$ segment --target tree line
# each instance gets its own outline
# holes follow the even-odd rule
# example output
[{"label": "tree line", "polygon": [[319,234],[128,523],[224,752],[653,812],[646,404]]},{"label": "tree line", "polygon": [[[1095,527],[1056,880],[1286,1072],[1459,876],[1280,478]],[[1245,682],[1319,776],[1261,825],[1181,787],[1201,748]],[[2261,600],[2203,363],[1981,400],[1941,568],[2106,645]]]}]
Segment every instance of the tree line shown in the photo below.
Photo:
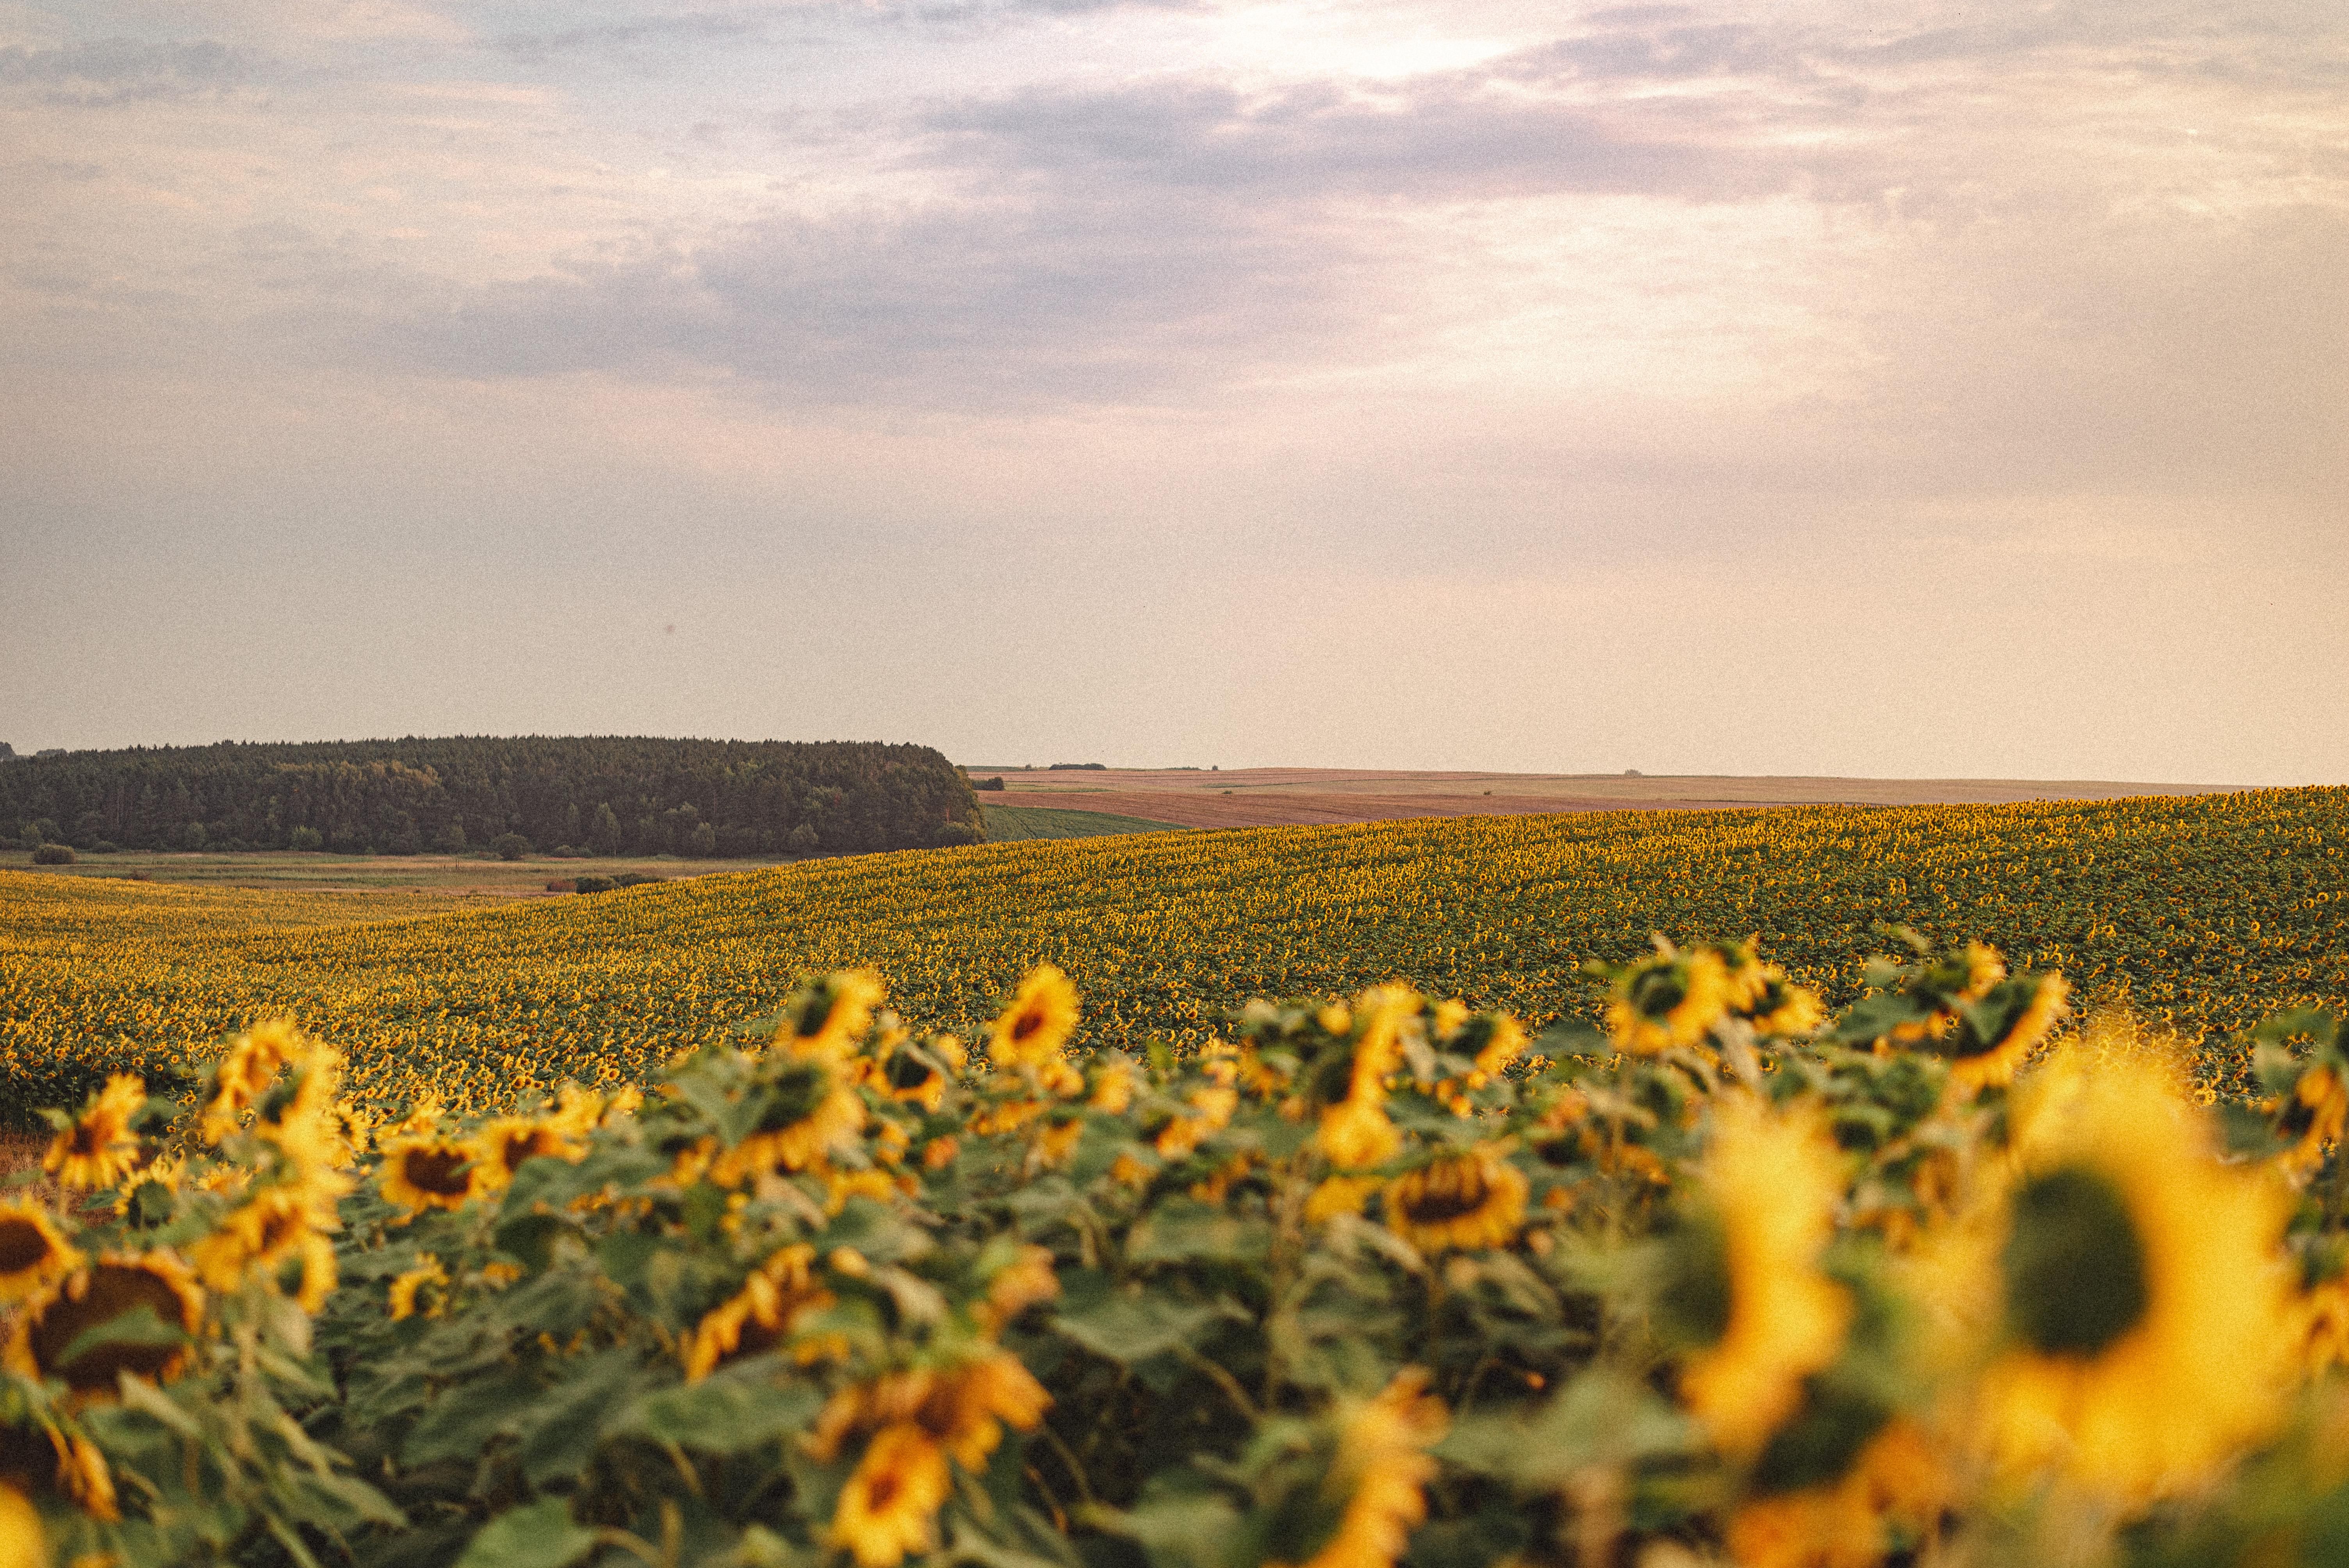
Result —
[{"label": "tree line", "polygon": [[935,748],[912,744],[694,740],[629,737],[450,738],[78,751],[8,761],[0,768],[0,834],[13,833],[21,848],[59,841],[85,849],[326,850],[347,853],[463,852],[515,834],[537,851],[730,857],[916,847],[980,841],[983,820],[968,779]]}]

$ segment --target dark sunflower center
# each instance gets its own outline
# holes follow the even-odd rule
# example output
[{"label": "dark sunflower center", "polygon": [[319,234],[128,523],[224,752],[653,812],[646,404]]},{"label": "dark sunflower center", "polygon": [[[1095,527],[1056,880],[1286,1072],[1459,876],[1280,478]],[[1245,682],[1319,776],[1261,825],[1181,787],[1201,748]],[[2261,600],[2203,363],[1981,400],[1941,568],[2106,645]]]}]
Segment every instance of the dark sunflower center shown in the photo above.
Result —
[{"label": "dark sunflower center", "polygon": [[98,1152],[108,1140],[103,1138],[101,1130],[91,1122],[77,1122],[73,1130],[68,1146],[71,1154],[86,1156]]},{"label": "dark sunflower center", "polygon": [[57,1360],[84,1332],[146,1305],[165,1324],[177,1327],[184,1321],[180,1297],[166,1281],[142,1268],[122,1264],[100,1264],[93,1273],[82,1299],[59,1298],[49,1305],[33,1326],[30,1337],[35,1360],[44,1376],[59,1377],[75,1391],[112,1390],[121,1370],[151,1379],[160,1375],[177,1353],[176,1346],[111,1340],[90,1346],[66,1364]]},{"label": "dark sunflower center", "polygon": [[1488,1187],[1480,1170],[1473,1166],[1437,1165],[1425,1171],[1400,1205],[1405,1216],[1413,1223],[1426,1225],[1440,1223],[1476,1212],[1488,1198]]},{"label": "dark sunflower center", "polygon": [[892,1058],[886,1071],[887,1080],[893,1088],[903,1090],[922,1088],[935,1076],[935,1068],[906,1053],[901,1053]]},{"label": "dark sunflower center", "polygon": [[471,1191],[470,1161],[462,1150],[411,1150],[403,1157],[403,1175],[409,1183],[423,1191],[441,1196],[461,1196]]},{"label": "dark sunflower center", "polygon": [[1676,965],[1651,971],[1635,980],[1631,988],[1630,998],[1637,1012],[1651,1017],[1669,1014],[1688,999],[1688,985]]},{"label": "dark sunflower center", "polygon": [[502,1140],[499,1156],[503,1168],[510,1173],[517,1171],[522,1164],[534,1157],[552,1152],[553,1140],[541,1130],[532,1130],[525,1132],[509,1135]]},{"label": "dark sunflower center", "polygon": [[2124,1198],[2106,1179],[2088,1171],[2068,1167],[2030,1180],[2015,1197],[2013,1231],[2002,1253],[2007,1320],[2023,1340],[2046,1356],[2094,1357],[2141,1320],[2150,1301],[2143,1248]]},{"label": "dark sunflower center", "polygon": [[1015,1019],[1010,1033],[1011,1039],[1015,1042],[1022,1042],[1043,1027],[1045,1021],[1040,1009],[1030,1008],[1019,1014]]},{"label": "dark sunflower center", "polygon": [[820,1037],[831,1023],[836,1008],[836,1000],[828,996],[817,996],[811,999],[790,1018],[793,1032],[801,1039],[811,1039]]},{"label": "dark sunflower center", "polygon": [[756,1125],[757,1132],[775,1132],[807,1119],[823,1101],[831,1086],[828,1075],[812,1064],[797,1064],[784,1070],[774,1078],[767,1103]]},{"label": "dark sunflower center", "polygon": [[37,1225],[27,1220],[13,1216],[0,1220],[0,1274],[13,1274],[34,1267],[47,1258],[52,1251],[49,1240]]}]

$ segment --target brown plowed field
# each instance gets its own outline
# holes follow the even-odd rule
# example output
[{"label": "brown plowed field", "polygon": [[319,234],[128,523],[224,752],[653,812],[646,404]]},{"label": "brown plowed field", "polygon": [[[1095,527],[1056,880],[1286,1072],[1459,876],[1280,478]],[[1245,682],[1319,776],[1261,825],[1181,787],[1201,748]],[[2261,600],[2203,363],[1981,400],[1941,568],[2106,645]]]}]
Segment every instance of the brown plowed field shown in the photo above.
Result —
[{"label": "brown plowed field", "polygon": [[2208,793],[2231,787],[2110,781],[1552,775],[1282,769],[1051,770],[971,766],[972,778],[1004,777],[1006,789],[982,797],[989,802],[1098,811],[1202,828],[1350,822],[1417,817],[1636,810],[1708,810],[1806,803],[1909,805]]}]

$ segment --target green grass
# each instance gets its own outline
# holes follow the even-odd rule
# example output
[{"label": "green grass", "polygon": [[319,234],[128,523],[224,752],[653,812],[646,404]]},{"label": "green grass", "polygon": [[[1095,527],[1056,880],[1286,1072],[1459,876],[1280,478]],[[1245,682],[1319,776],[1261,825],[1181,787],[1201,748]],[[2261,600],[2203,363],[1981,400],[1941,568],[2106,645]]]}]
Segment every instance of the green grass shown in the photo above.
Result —
[{"label": "green grass", "polygon": [[1040,839],[1076,839],[1134,833],[1185,830],[1181,825],[1110,813],[1039,807],[999,805],[982,801],[989,841],[1001,842]]}]

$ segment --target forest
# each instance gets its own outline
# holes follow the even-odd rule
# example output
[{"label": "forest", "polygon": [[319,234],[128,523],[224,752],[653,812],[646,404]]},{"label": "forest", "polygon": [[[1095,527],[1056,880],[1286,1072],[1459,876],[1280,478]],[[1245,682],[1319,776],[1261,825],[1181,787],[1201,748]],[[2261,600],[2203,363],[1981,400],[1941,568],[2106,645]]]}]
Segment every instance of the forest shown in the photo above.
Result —
[{"label": "forest", "polygon": [[357,854],[462,853],[517,834],[535,849],[588,853],[745,857],[979,842],[985,829],[969,781],[934,748],[865,742],[720,741],[630,737],[455,738],[76,751],[0,762],[0,831],[26,849],[59,841],[85,850],[309,850]]}]

